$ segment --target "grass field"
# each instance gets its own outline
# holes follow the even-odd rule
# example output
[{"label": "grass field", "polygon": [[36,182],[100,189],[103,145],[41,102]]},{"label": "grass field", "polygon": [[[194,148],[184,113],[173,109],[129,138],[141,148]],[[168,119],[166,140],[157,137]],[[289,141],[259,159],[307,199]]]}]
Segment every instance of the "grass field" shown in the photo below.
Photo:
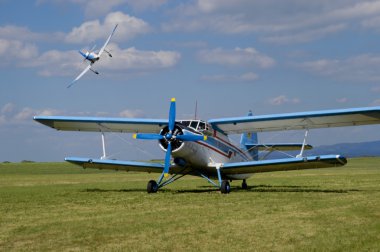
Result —
[{"label": "grass field", "polygon": [[0,250],[44,251],[48,250],[71,251],[151,251],[155,250],[184,251],[351,251],[380,251],[380,158],[350,159],[348,165],[341,168],[257,174],[247,181],[250,187],[248,191],[239,189],[240,182],[233,182],[230,195],[222,195],[201,178],[186,177],[154,194],[146,194],[147,180],[157,178],[158,174],[145,174],[90,170],[84,170],[65,163],[0,164]]}]

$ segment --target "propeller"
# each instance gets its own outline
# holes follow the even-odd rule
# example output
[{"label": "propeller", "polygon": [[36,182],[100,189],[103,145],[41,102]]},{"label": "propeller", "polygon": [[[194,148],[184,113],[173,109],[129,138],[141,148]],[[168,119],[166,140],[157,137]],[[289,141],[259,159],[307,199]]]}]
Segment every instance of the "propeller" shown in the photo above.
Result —
[{"label": "propeller", "polygon": [[161,134],[155,134],[137,133],[133,135],[133,138],[138,139],[153,140],[157,140],[164,141],[167,145],[165,157],[164,176],[167,178],[169,175],[170,163],[173,146],[173,143],[178,140],[181,141],[202,141],[200,140],[206,141],[208,136],[200,135],[187,134],[189,135],[180,134],[181,132],[176,126],[176,121],[175,123],[176,115],[176,102],[175,97],[171,99],[169,114],[169,118],[168,125],[167,129],[164,128],[161,132]]}]

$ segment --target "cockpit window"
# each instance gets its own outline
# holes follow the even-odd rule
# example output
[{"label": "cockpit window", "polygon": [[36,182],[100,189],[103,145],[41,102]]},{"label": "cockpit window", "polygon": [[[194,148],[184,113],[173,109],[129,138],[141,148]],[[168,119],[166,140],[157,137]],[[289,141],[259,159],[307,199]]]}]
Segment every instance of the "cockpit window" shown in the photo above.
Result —
[{"label": "cockpit window", "polygon": [[205,123],[204,122],[200,122],[198,126],[198,130],[202,131],[205,130]]},{"label": "cockpit window", "polygon": [[194,129],[197,129],[198,123],[198,121],[191,121],[190,127]]},{"label": "cockpit window", "polygon": [[195,130],[200,131],[204,131],[209,129],[209,127],[207,123],[203,121],[199,120],[183,120],[185,121],[180,121],[184,126],[189,127]]}]

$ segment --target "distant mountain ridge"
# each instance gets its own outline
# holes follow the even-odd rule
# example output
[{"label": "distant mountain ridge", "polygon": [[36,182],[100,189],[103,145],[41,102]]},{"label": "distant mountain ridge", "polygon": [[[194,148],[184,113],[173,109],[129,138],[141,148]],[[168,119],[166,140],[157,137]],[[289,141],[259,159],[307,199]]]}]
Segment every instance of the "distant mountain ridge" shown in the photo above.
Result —
[{"label": "distant mountain ridge", "polygon": [[318,146],[307,152],[310,155],[316,155],[335,154],[339,154],[348,157],[361,157],[376,156],[380,156],[380,141],[370,141],[372,142],[352,143],[343,143],[332,145],[328,145]]},{"label": "distant mountain ridge", "polygon": [[[331,145],[314,146],[313,149],[305,151],[304,155],[310,156],[314,156],[334,154],[338,154],[349,158],[354,157],[359,157],[380,156],[380,141],[370,141],[372,142],[350,143],[343,143]],[[283,158],[287,156],[279,152],[274,152],[269,155],[268,159]],[[292,151],[287,153],[295,157],[301,151]]]}]

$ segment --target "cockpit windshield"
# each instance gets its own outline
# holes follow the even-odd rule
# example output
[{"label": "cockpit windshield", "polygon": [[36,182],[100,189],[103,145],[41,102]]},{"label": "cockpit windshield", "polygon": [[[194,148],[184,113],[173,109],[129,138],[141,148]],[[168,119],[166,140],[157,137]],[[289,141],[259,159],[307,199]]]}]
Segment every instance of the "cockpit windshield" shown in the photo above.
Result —
[{"label": "cockpit windshield", "polygon": [[201,120],[184,120],[179,122],[183,123],[182,124],[195,130],[199,131],[203,131],[207,129],[207,123]]}]

